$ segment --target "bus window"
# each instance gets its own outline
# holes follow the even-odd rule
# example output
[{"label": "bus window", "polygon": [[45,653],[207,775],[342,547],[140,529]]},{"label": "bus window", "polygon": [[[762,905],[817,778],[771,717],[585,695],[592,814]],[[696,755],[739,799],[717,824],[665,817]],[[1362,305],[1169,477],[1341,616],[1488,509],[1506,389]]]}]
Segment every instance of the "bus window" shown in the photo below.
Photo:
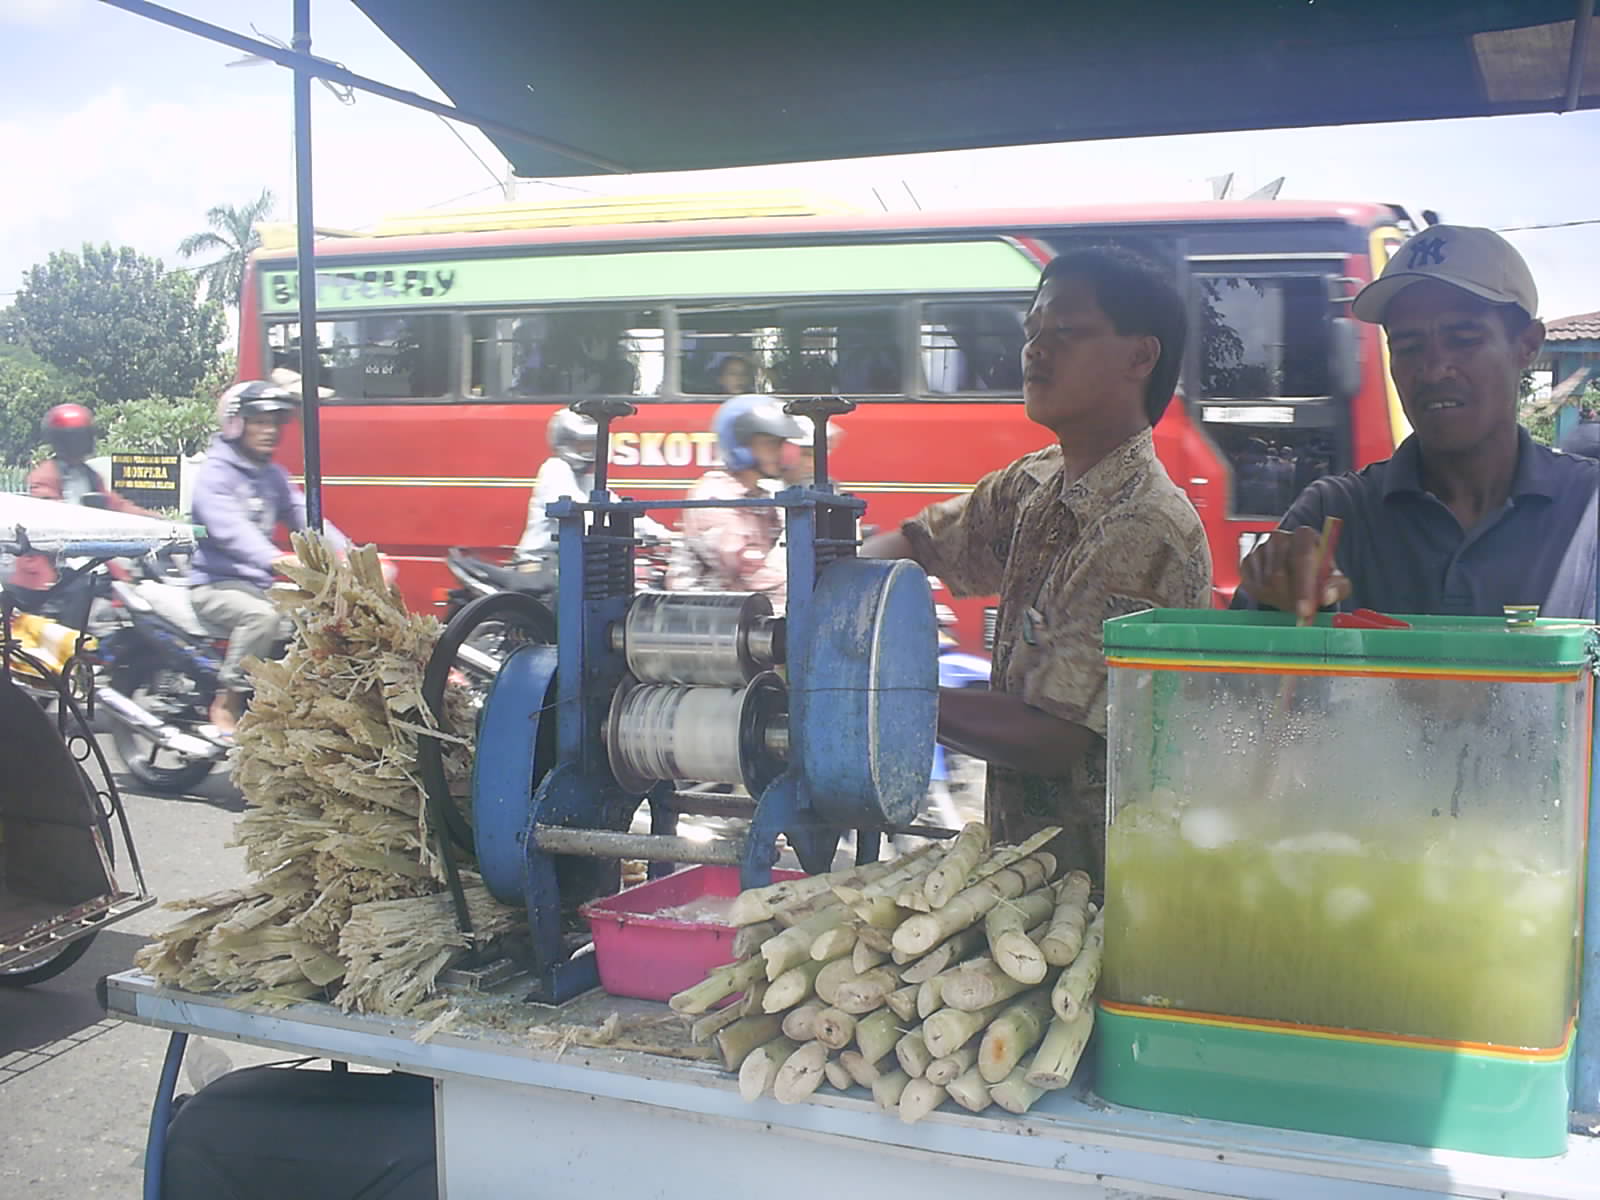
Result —
[{"label": "bus window", "polygon": [[506,396],[657,395],[662,385],[665,333],[659,313],[628,308],[473,315],[470,320],[471,354],[470,392],[474,396]]},{"label": "bus window", "polygon": [[[353,401],[444,397],[452,392],[450,318],[446,313],[392,314],[387,313],[318,323],[319,356],[327,387],[332,388],[337,399]],[[276,322],[266,328],[270,365],[299,371],[299,322]]]},{"label": "bus window", "polygon": [[898,313],[895,308],[806,305],[755,308],[731,306],[679,310],[681,390],[690,395],[724,395],[722,379],[737,374],[721,370],[730,357],[744,358],[756,368],[755,390],[783,394],[905,395],[901,355],[896,330]]},{"label": "bus window", "polygon": [[1014,397],[1021,393],[1022,326],[1028,306],[1026,299],[923,304],[919,338],[923,375],[928,391],[935,394],[1001,393]]}]

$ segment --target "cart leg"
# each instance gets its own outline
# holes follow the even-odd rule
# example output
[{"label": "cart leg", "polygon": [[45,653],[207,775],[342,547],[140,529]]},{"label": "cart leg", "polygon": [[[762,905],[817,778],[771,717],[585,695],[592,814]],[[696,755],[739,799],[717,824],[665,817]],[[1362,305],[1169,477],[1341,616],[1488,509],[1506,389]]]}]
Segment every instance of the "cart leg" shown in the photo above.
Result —
[{"label": "cart leg", "polygon": [[170,1037],[152,1111],[145,1157],[143,1195],[144,1200],[162,1200],[165,1149],[175,1089],[188,1038],[188,1034],[175,1032]]}]

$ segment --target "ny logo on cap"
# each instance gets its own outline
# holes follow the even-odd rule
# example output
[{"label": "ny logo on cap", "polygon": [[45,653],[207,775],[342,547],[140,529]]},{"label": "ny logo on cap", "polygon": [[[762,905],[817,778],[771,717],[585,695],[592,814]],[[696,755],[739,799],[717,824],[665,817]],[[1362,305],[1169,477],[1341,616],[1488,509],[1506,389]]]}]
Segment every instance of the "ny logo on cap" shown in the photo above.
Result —
[{"label": "ny logo on cap", "polygon": [[1417,241],[1411,245],[1408,256],[1407,269],[1414,270],[1427,265],[1443,265],[1446,240],[1440,236]]}]

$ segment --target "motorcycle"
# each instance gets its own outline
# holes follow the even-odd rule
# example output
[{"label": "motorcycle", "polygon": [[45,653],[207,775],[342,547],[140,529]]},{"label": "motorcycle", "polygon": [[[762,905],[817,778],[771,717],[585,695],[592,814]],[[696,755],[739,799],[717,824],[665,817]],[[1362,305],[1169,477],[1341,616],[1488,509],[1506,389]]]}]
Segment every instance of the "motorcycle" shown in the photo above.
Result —
[{"label": "motorcycle", "polygon": [[[445,620],[451,620],[469,601],[499,592],[513,592],[530,596],[553,613],[558,576],[554,555],[526,561],[499,565],[457,546],[447,550],[446,567],[459,583],[435,602],[445,609]],[[673,551],[674,538],[641,536],[635,559],[635,586],[641,590],[665,590]]]}]

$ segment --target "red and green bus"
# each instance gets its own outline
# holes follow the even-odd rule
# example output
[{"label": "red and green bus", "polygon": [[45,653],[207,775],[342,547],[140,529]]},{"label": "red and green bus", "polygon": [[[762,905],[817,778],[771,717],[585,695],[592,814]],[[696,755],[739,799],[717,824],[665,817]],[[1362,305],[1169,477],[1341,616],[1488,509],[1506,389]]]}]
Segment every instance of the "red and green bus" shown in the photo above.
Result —
[{"label": "red and green bus", "polygon": [[[1069,247],[1124,243],[1169,264],[1191,302],[1192,332],[1178,397],[1155,432],[1160,459],[1200,512],[1210,536],[1219,604],[1233,594],[1239,560],[1313,478],[1387,457],[1406,432],[1377,329],[1352,321],[1348,303],[1412,227],[1403,209],[1379,203],[1207,202],[950,213],[758,216],[631,201],[620,214],[521,208],[401,222],[394,232],[320,239],[316,253],[323,382],[334,391],[321,416],[326,513],[346,531],[395,557],[408,602],[426,608],[448,582],[443,555],[451,545],[503,557],[520,535],[550,413],[581,395],[630,396],[640,413],[612,431],[612,485],[636,499],[673,498],[718,460],[710,429],[723,364],[733,355],[755,366],[757,388],[782,397],[837,393],[857,402],[832,462],[835,479],[868,502],[866,523],[886,528],[1047,441],[1021,410],[1022,319],[1043,263]],[[275,243],[255,253],[242,293],[239,374],[246,379],[299,363],[296,276],[289,250]],[[978,645],[992,610],[958,603],[963,642]]]}]

